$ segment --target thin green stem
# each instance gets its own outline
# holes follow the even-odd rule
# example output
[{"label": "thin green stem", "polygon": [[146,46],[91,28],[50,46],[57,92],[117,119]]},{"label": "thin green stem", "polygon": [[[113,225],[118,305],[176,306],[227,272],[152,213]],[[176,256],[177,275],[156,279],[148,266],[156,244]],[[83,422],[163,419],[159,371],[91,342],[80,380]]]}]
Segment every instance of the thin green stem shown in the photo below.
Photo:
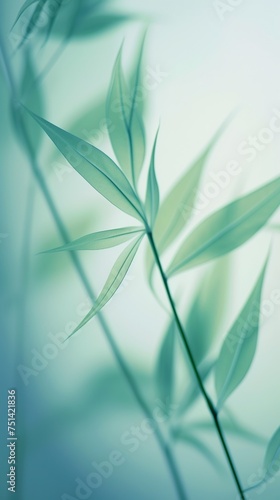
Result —
[{"label": "thin green stem", "polygon": [[[37,163],[33,149],[30,140],[21,117],[19,114],[18,119],[18,124],[24,141],[32,172],[41,190],[61,237],[64,243],[68,243],[70,239],[64,225],[49,191],[43,175]],[[112,335],[108,324],[104,316],[99,312],[97,316],[98,320],[122,373],[126,380],[135,398],[146,417],[153,420],[153,416],[140,391],[135,380],[130,371],[128,366],[124,360]],[[179,500],[186,500],[187,498],[172,452],[159,427],[156,427],[155,433],[158,443],[168,466]],[[93,304],[96,298],[86,274],[84,271],[76,252],[69,252],[71,258],[74,266]],[[10,66],[2,40],[0,40],[1,52],[3,65],[7,78],[10,87],[12,99],[15,104],[17,103],[17,92]]]},{"label": "thin green stem", "polygon": [[177,311],[170,289],[167,278],[163,269],[155,243],[152,232],[150,230],[147,234],[152,251],[161,276],[171,309],[180,334],[180,336],[189,359],[197,382],[200,390],[204,398],[213,420],[224,451],[237,488],[242,500],[245,500],[245,498],[239,477],[238,476],[235,466],[227,445],[225,439],[221,425],[218,419],[218,413],[207,393],[197,367],[188,342],[185,335],[183,326],[179,317]]}]

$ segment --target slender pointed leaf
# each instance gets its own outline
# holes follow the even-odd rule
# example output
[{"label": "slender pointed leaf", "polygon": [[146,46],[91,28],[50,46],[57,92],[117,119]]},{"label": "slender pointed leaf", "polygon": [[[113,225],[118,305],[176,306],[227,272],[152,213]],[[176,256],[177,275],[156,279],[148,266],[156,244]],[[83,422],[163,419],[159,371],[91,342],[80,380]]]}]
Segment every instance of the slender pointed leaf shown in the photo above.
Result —
[{"label": "slender pointed leaf", "polygon": [[[110,140],[116,156],[121,167],[129,179],[135,183],[139,176],[143,164],[145,153],[145,141],[144,128],[141,116],[136,108],[136,93],[137,89],[134,89],[133,94],[127,87],[123,73],[121,59],[122,61],[122,46],[116,60],[113,72],[107,100],[107,118],[113,126],[109,129]],[[141,56],[139,58],[138,66],[141,61]],[[139,78],[136,78],[137,83]]]},{"label": "slender pointed leaf", "polygon": [[29,7],[35,3],[36,3],[40,0],[26,0],[20,9],[13,24],[11,29],[13,29],[19,20],[22,15]]},{"label": "slender pointed leaf", "polygon": [[[46,35],[45,42],[49,39],[50,36],[56,19],[58,15],[63,2],[63,0],[55,0],[56,4],[55,10],[53,13],[49,15],[49,20],[48,22]],[[54,5],[53,6],[54,8]]]},{"label": "slender pointed leaf", "polygon": [[[274,472],[274,474],[279,471],[280,465],[280,427],[278,427],[278,428],[273,435],[270,441],[269,442],[266,452],[264,460],[264,467],[266,471],[266,474],[270,475],[270,474]],[[273,471],[273,467],[274,468],[274,470],[276,465],[276,470]]]},{"label": "slender pointed leaf", "polygon": [[135,193],[124,175],[115,163],[104,153],[92,145],[56,126],[42,118],[28,111],[43,129],[68,161],[79,174],[93,187],[103,196],[114,205],[126,213],[142,221],[144,217],[140,203]]},{"label": "slender pointed leaf", "polygon": [[158,392],[162,400],[171,403],[173,395],[174,375],[174,363],[175,345],[176,325],[174,320],[171,320],[162,342],[159,354],[157,361],[156,370],[156,380]]},{"label": "slender pointed leaf", "polygon": [[209,353],[211,348],[213,348],[219,332],[219,328],[223,319],[224,309],[227,297],[228,281],[228,261],[224,259],[220,259],[215,265],[210,272],[207,272],[200,285],[192,303],[187,319],[185,330],[188,341],[197,366],[199,365]]},{"label": "slender pointed leaf", "polygon": [[[191,367],[189,367],[189,375],[191,383],[188,387],[183,396],[178,408],[178,416],[183,415],[197,400],[201,394],[201,392],[197,384],[198,383],[194,383],[193,375],[193,371]],[[199,365],[199,371],[202,382],[205,383],[208,377],[212,371],[214,364],[213,360],[207,360]]]},{"label": "slender pointed leaf", "polygon": [[202,264],[226,254],[237,248],[247,241],[253,236],[263,227],[279,206],[280,202],[280,178],[277,178],[260,188],[232,202],[211,215],[194,229],[190,235],[186,238],[176,254],[169,268],[167,273],[169,277],[177,273],[194,267]]},{"label": "slender pointed leaf", "polygon": [[39,0],[29,21],[27,24],[25,31],[22,37],[22,39],[19,45],[19,49],[25,43],[35,29],[37,28],[38,24],[38,20],[40,17],[42,11],[47,1],[48,0]]},{"label": "slender pointed leaf", "polygon": [[94,317],[107,303],[112,297],[115,293],[121,284],[127,273],[129,268],[133,261],[143,237],[142,235],[125,248],[118,258],[113,267],[101,292],[92,308],[89,312],[81,322],[75,329],[70,336],[74,334]]},{"label": "slender pointed leaf", "polygon": [[[44,110],[44,103],[40,85],[33,85],[36,79],[36,75],[33,62],[29,51],[26,51],[25,56],[25,60],[24,71],[21,84],[21,100],[28,108],[37,113],[42,114]],[[23,112],[22,117],[24,121],[26,131],[34,152],[38,151],[40,146],[43,134],[42,130],[37,126],[32,118]],[[23,110],[19,109],[20,113]]]},{"label": "slender pointed leaf", "polygon": [[[160,254],[169,247],[187,224],[192,214],[199,185],[203,170],[210,155],[225,127],[226,121],[219,129],[214,136],[211,141],[183,176],[179,180],[171,190],[163,201],[159,209],[154,226],[154,237]],[[146,257],[146,265],[148,280],[152,289],[152,276],[155,264],[153,254],[148,246]]]},{"label": "slender pointed leaf", "polygon": [[148,177],[146,196],[145,206],[151,225],[152,228],[158,211],[159,205],[159,201],[160,197],[158,184],[155,171],[155,152],[157,143],[158,133],[157,131],[152,151],[149,170]]},{"label": "slender pointed leaf", "polygon": [[121,228],[92,233],[77,239],[62,246],[42,252],[43,253],[52,253],[66,251],[89,250],[96,250],[110,248],[121,244],[125,242],[134,237],[137,233],[145,231],[140,227],[125,227]]},{"label": "slender pointed leaf", "polygon": [[230,330],[223,344],[215,369],[215,383],[218,400],[217,407],[219,411],[226,400],[242,381],[248,372],[253,360],[255,353],[257,344],[259,325],[260,304],[262,289],[267,263],[265,264],[258,279],[243,309]]}]

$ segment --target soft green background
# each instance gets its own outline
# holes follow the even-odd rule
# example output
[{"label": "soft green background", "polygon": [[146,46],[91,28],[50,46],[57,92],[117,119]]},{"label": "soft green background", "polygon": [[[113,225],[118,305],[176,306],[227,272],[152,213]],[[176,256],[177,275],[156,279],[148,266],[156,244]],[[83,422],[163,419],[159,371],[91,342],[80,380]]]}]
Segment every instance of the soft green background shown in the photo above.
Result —
[{"label": "soft green background", "polygon": [[[9,116],[8,97],[1,77],[1,217],[0,234],[8,234],[0,243],[1,267],[1,411],[1,452],[4,462],[1,479],[1,492],[5,479],[5,419],[6,389],[16,385],[19,397],[19,423],[24,450],[18,464],[19,500],[58,499],[66,492],[75,498],[75,477],[83,479],[92,471],[91,462],[106,460],[113,449],[121,449],[126,459],[90,498],[103,499],[176,499],[172,483],[153,436],[149,437],[133,455],[121,447],[120,436],[132,426],[141,424],[143,417],[119,371],[96,319],[90,323],[68,343],[37,377],[31,376],[27,388],[18,377],[16,368],[20,364],[31,366],[32,348],[41,352],[49,340],[49,334],[64,331],[69,322],[79,322],[86,307],[87,297],[66,255],[51,256],[35,255],[39,251],[61,243],[41,194],[37,189],[33,209],[30,275],[25,292],[26,320],[19,316],[20,304],[21,247],[24,234],[24,218],[30,183],[28,163],[15,139]],[[156,88],[147,94],[149,105],[146,119],[149,146],[159,119],[161,126],[157,158],[157,171],[162,195],[212,136],[220,124],[231,111],[238,111],[211,156],[203,180],[205,184],[211,180],[210,172],[222,170],[231,159],[239,162],[242,171],[192,222],[193,226],[212,211],[237,195],[253,189],[279,174],[280,132],[250,163],[238,151],[239,144],[267,126],[276,108],[280,110],[279,33],[280,5],[274,0],[265,2],[245,0],[220,20],[211,1],[112,2],[112,8],[151,14],[154,20],[148,36],[144,68],[160,68],[166,75]],[[106,93],[117,51],[124,37],[126,62],[129,66],[140,28],[140,23],[131,22],[92,39],[71,42],[44,82],[46,118],[66,129],[76,116]],[[138,255],[122,288],[106,308],[105,312],[121,350],[138,379],[152,408],[157,405],[153,377],[156,357],[168,317],[153,297],[145,280],[143,250]],[[268,439],[279,424],[279,327],[280,309],[279,305],[261,328],[257,354],[247,379],[230,399],[228,405],[243,423]],[[60,212],[73,238],[89,232],[132,222],[104,201],[76,173],[67,171],[61,181],[57,174],[57,165],[65,163],[46,138],[40,156],[40,163]],[[236,492],[227,468],[217,472],[210,463],[193,448],[180,444],[176,449],[177,461],[191,499],[236,499]],[[264,231],[231,256],[231,275],[229,297],[221,340],[246,298],[265,257],[272,232]],[[250,475],[260,469],[265,448],[229,436],[229,443],[244,485]],[[82,255],[82,260],[95,290],[99,291],[119,249]],[[273,232],[272,254],[262,297],[268,299],[272,291],[279,288],[279,233]],[[184,304],[188,304],[204,268],[174,278],[172,285]],[[3,2],[1,23],[10,52],[14,47],[8,34],[21,2]],[[253,491],[247,498],[279,499],[279,476],[259,495]],[[50,43],[35,55],[42,67],[56,44]],[[224,463],[224,458],[215,435],[206,440]],[[111,152],[106,136],[101,134],[96,146]],[[12,60],[16,73],[20,75],[22,60],[19,52]],[[193,418],[208,416],[200,403],[193,414]],[[93,128],[101,128],[99,119]]]}]

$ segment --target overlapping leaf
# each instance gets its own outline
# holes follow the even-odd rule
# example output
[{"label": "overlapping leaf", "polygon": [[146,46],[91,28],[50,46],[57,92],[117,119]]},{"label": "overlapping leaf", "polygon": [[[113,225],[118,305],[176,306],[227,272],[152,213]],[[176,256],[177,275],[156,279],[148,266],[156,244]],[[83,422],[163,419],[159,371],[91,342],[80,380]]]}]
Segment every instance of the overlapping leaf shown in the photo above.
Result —
[{"label": "overlapping leaf", "polygon": [[123,74],[122,65],[122,46],[119,52],[116,61],[113,72],[107,100],[107,118],[112,125],[109,130],[110,140],[116,156],[121,167],[129,179],[135,184],[140,174],[143,164],[145,153],[145,139],[144,128],[141,114],[137,105],[137,93],[139,84],[141,60],[143,48],[142,43],[134,78],[132,76],[133,84],[133,88],[128,88]]},{"label": "overlapping leaf", "polygon": [[218,401],[216,406],[219,411],[225,401],[240,384],[246,375],[252,363],[256,349],[259,327],[259,322],[260,304],[262,289],[266,268],[266,262],[258,279],[243,309],[230,330],[223,344],[215,369],[215,382]]},{"label": "overlapping leaf", "polygon": [[259,231],[263,227],[279,206],[280,202],[280,178],[277,178],[264,186],[249,194],[240,198],[217,211],[206,219],[194,229],[190,235],[186,238],[173,259],[167,273],[169,277],[177,273],[202,264],[226,254],[237,248],[247,241]]},{"label": "overlapping leaf", "polygon": [[136,254],[142,239],[144,235],[142,235],[135,240],[126,247],[118,258],[113,267],[101,292],[92,308],[82,321],[70,336],[74,334],[94,317],[107,303],[112,297],[120,286],[128,271],[130,266],[131,265]]},{"label": "overlapping leaf", "polygon": [[175,319],[171,320],[163,339],[163,341],[161,345],[156,367],[156,380],[158,392],[162,400],[171,403],[173,397],[175,362],[174,364],[175,348],[175,337],[177,333],[176,325],[174,320]]},{"label": "overlapping leaf", "polygon": [[157,132],[155,139],[152,151],[149,170],[148,177],[146,195],[145,207],[149,222],[152,228],[158,212],[160,198],[159,189],[155,171],[155,153],[157,141],[158,134]]},{"label": "overlapping leaf", "polygon": [[144,233],[144,229],[140,227],[126,227],[92,233],[84,236],[57,248],[51,249],[42,253],[52,253],[66,251],[89,250],[96,250],[110,248],[121,244],[129,240],[134,237],[140,232]]},{"label": "overlapping leaf", "polygon": [[[211,153],[225,127],[225,122],[216,133],[211,141],[183,176],[179,180],[171,190],[163,201],[159,209],[153,230],[155,242],[160,253],[164,252],[173,242],[187,224],[193,212],[197,191],[204,168]],[[146,265],[148,278],[150,285],[152,280],[152,275],[155,263],[153,255],[149,247],[146,256]]]},{"label": "overlapping leaf", "polygon": [[29,112],[50,138],[72,166],[83,178],[103,196],[114,205],[126,213],[142,221],[144,217],[140,203],[138,198],[124,175],[115,163],[104,153],[92,145],[58,127],[29,111]]},{"label": "overlapping leaf", "polygon": [[268,475],[272,473],[272,474],[278,472],[280,467],[280,427],[278,427],[278,428],[273,435],[269,442],[266,452],[264,460],[264,467]]}]

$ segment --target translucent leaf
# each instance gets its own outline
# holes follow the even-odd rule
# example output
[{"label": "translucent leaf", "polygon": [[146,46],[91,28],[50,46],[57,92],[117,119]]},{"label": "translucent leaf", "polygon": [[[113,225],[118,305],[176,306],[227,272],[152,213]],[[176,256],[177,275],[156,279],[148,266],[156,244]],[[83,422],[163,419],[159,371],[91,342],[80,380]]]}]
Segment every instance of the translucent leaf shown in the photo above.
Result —
[{"label": "translucent leaf", "polygon": [[264,467],[266,470],[268,474],[275,473],[274,474],[279,471],[280,467],[280,427],[278,427],[278,428],[274,434],[269,442],[266,452],[264,460]]},{"label": "translucent leaf", "polygon": [[49,14],[49,20],[47,24],[46,31],[46,37],[45,41],[47,41],[50,36],[51,33],[57,16],[58,16],[60,9],[64,0],[54,0],[56,1],[56,5],[53,4],[54,8],[55,7],[52,12],[50,16]]},{"label": "translucent leaf", "polygon": [[71,336],[75,333],[92,319],[107,303],[112,297],[115,293],[121,284],[126,275],[133,260],[137,252],[142,239],[144,235],[142,235],[125,248],[115,263],[101,292],[92,308],[82,321],[73,332],[70,336]]},{"label": "translucent leaf", "polygon": [[114,205],[126,213],[142,221],[144,217],[140,203],[135,193],[124,175],[115,163],[104,153],[92,145],[58,127],[29,111],[29,112],[38,123],[77,172],[93,187],[103,196]]},{"label": "translucent leaf", "polygon": [[[210,154],[225,127],[225,122],[217,132],[207,147],[203,150],[202,154],[198,157],[187,171],[179,180],[164,199],[159,209],[153,230],[155,241],[159,252],[161,253],[169,247],[187,224],[192,214],[198,188],[203,170]],[[148,246],[146,257],[146,264],[148,279],[151,286],[152,275],[155,264],[153,254]]]},{"label": "translucent leaf", "polygon": [[[38,21],[44,7],[47,2],[47,0],[38,0],[37,4],[29,21],[27,24],[23,34],[22,39],[19,45],[20,48],[27,40],[31,35],[35,29],[37,29],[38,25]],[[24,10],[28,7],[30,6],[28,5],[27,5]]]},{"label": "translucent leaf", "polygon": [[158,135],[157,131],[152,151],[149,170],[148,177],[146,196],[145,206],[149,221],[150,221],[151,227],[153,227],[156,216],[158,211],[159,205],[159,200],[160,198],[159,193],[159,189],[155,171],[155,153]]},{"label": "translucent leaf", "polygon": [[[34,112],[41,114],[44,112],[43,98],[40,86],[34,84],[36,79],[36,75],[33,63],[29,51],[26,51],[24,57],[24,70],[20,87],[21,101],[30,109]],[[21,113],[25,129],[34,152],[38,151],[40,146],[43,134],[42,130],[37,126],[32,118],[22,111],[22,109],[18,108],[17,112]]]},{"label": "translucent leaf", "polygon": [[11,29],[15,28],[14,27],[17,23],[22,15],[29,7],[35,3],[36,3],[40,0],[26,0],[20,9],[18,13]]},{"label": "translucent leaf", "polygon": [[173,394],[174,374],[174,363],[175,345],[176,325],[174,320],[171,320],[167,330],[163,338],[163,341],[161,345],[156,367],[156,380],[158,392],[162,400],[171,403]]},{"label": "translucent leaf", "polygon": [[169,277],[177,273],[202,264],[226,254],[239,247],[257,233],[266,223],[279,206],[280,202],[280,177],[251,193],[240,198],[217,211],[211,215],[195,228],[190,235],[186,238],[176,254],[169,268],[167,273]]},{"label": "translucent leaf", "polygon": [[258,335],[259,325],[260,303],[263,283],[266,269],[266,262],[258,279],[243,309],[230,330],[223,344],[215,369],[215,383],[218,400],[217,407],[219,411],[226,400],[242,381],[248,372],[254,357],[256,349]]},{"label": "translucent leaf", "polygon": [[228,281],[228,262],[225,258],[218,261],[210,272],[207,272],[200,285],[192,303],[187,319],[185,329],[186,335],[194,358],[197,365],[199,365],[209,353],[211,348],[213,348],[219,332],[219,328],[224,315],[224,309],[227,297]]},{"label": "translucent leaf", "polygon": [[42,253],[50,253],[66,251],[89,250],[96,250],[108,248],[113,247],[125,242],[134,237],[137,233],[145,231],[140,227],[125,227],[121,228],[97,232],[89,234],[75,240],[57,248],[51,249]]},{"label": "translucent leaf", "polygon": [[145,154],[145,141],[144,128],[141,116],[137,109],[136,95],[138,83],[141,60],[142,50],[141,50],[137,65],[137,74],[134,78],[134,86],[133,90],[127,88],[121,64],[122,54],[122,46],[117,57],[113,72],[107,100],[107,119],[113,124],[109,131],[111,143],[120,166],[131,181],[135,184],[138,178],[142,168]]},{"label": "translucent leaf", "polygon": [[[196,382],[194,381],[192,368],[189,365],[189,375],[190,383],[180,402],[177,412],[178,416],[184,414],[197,400],[201,396],[201,392]],[[208,377],[212,371],[214,364],[213,360],[206,360],[206,361],[201,363],[201,364],[198,368],[202,382],[205,383]]]}]

